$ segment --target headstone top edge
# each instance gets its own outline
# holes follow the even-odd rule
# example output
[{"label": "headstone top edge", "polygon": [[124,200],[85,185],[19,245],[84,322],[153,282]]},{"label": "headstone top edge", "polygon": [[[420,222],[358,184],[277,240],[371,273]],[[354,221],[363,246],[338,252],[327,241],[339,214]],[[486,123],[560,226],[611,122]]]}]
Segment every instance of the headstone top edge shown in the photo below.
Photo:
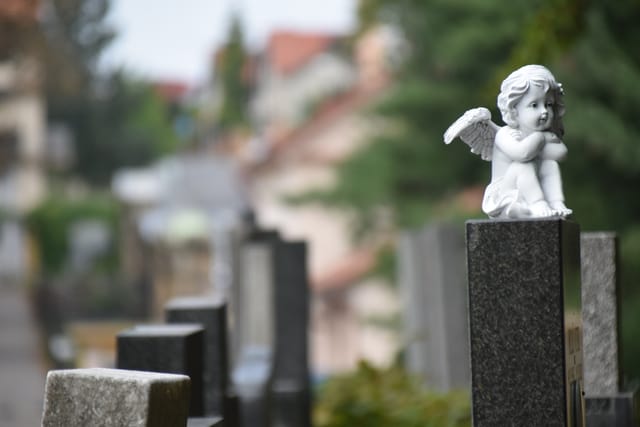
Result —
[{"label": "headstone top edge", "polygon": [[578,223],[570,219],[559,217],[551,217],[549,218],[537,218],[515,219],[470,219],[465,221],[465,225],[495,224],[524,223],[565,223],[576,224]]},{"label": "headstone top edge", "polygon": [[588,238],[613,239],[617,238],[618,234],[614,231],[584,231],[581,233],[581,237]]},{"label": "headstone top edge", "polygon": [[135,336],[170,336],[189,335],[204,331],[203,325],[197,324],[186,323],[184,324],[145,324],[137,325],[131,328],[118,333],[118,337],[124,336],[128,337]]},{"label": "headstone top edge", "polygon": [[156,381],[167,382],[178,382],[189,381],[189,377],[185,375],[177,374],[153,372],[134,370],[117,369],[107,368],[80,368],[78,369],[68,369],[52,370],[47,373],[47,378],[66,377],[70,378],[77,377],[91,377],[97,379],[108,379],[118,381],[131,381],[152,382]]},{"label": "headstone top edge", "polygon": [[165,309],[180,309],[191,308],[195,309],[214,308],[218,308],[226,303],[223,297],[215,295],[210,296],[189,296],[177,297],[169,300],[165,306]]}]

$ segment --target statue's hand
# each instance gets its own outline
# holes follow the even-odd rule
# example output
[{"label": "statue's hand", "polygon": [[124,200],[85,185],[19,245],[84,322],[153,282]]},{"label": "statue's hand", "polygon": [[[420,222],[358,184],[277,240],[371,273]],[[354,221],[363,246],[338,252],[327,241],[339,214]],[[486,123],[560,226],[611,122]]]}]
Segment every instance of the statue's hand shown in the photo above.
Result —
[{"label": "statue's hand", "polygon": [[544,132],[545,142],[548,143],[560,143],[562,142],[558,136],[555,133],[547,131],[548,132]]}]

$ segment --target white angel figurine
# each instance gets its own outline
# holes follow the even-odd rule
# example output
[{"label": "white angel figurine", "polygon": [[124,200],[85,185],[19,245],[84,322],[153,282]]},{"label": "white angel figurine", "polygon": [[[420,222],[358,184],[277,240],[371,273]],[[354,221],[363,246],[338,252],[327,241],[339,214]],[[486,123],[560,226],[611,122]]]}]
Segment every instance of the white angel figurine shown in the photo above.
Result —
[{"label": "white angel figurine", "polygon": [[563,134],[562,118],[564,111],[562,84],[558,83],[548,69],[539,65],[527,65],[513,72],[503,81],[497,103],[506,126],[500,127],[491,121],[491,115],[488,109],[482,107],[470,110],[451,125],[444,135],[444,141],[448,144],[458,136],[471,147],[471,151],[492,162],[492,175],[490,184],[486,188],[481,208],[490,218],[533,218],[557,216],[566,217],[573,211],[565,206],[559,163],[566,156],[567,148],[560,138]]}]

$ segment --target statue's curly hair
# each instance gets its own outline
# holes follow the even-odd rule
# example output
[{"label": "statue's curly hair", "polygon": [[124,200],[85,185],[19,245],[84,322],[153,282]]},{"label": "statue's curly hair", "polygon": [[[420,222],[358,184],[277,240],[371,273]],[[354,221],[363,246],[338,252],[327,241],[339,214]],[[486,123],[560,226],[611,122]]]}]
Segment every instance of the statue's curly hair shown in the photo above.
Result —
[{"label": "statue's curly hair", "polygon": [[503,119],[506,124],[513,128],[518,128],[518,124],[516,118],[517,113],[515,107],[517,104],[527,92],[532,84],[540,86],[546,91],[551,91],[554,98],[554,117],[551,130],[561,138],[564,132],[562,120],[565,110],[562,85],[556,81],[555,77],[551,73],[546,67],[539,65],[526,65],[512,72],[501,84],[501,90],[497,98],[497,105],[500,110]]}]

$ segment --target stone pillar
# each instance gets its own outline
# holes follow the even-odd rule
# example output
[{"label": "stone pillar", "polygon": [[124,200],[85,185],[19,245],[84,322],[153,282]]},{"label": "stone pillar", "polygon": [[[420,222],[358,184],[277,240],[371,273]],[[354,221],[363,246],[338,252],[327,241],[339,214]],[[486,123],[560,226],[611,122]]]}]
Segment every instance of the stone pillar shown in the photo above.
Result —
[{"label": "stone pillar", "polygon": [[[579,319],[580,307],[580,272],[579,227],[575,223],[561,219],[544,219],[540,220],[476,220],[467,222],[467,242],[473,423],[475,427],[510,425],[522,427],[531,426],[562,426],[571,427],[584,425],[580,358],[578,325],[569,325],[570,318]],[[571,337],[569,341],[564,337],[568,330]],[[565,315],[570,311],[574,312],[572,316]]]},{"label": "stone pillar", "polygon": [[274,291],[274,251],[279,239],[277,233],[268,231],[254,233],[249,240],[240,247],[240,280],[237,298],[237,312],[235,316],[235,329],[234,333],[238,334],[238,349],[237,358],[242,358],[242,352],[251,347],[261,347],[272,349],[274,342],[274,315],[273,311]]},{"label": "stone pillar", "polygon": [[619,334],[619,299],[617,238],[614,232],[590,232],[581,234],[582,308],[584,351],[584,367],[586,418],[588,427],[624,427],[640,425],[638,418],[638,397],[636,391],[621,392],[620,385],[621,380]]},{"label": "stone pillar", "polygon": [[280,242],[276,245],[275,258],[275,345],[273,379],[271,388],[273,425],[284,427],[311,427],[310,375],[308,358],[309,292],[307,270],[307,248],[305,242]]},{"label": "stone pillar", "polygon": [[199,325],[162,325],[139,325],[117,334],[117,368],[123,369],[180,374],[189,376],[191,380],[191,392],[189,416],[204,416],[203,403],[202,374],[203,370],[203,341],[204,329]]},{"label": "stone pillar", "polygon": [[618,273],[617,260],[617,241],[615,233],[581,233],[582,302],[584,357],[584,390],[587,395],[600,395],[613,394],[619,392],[620,372],[618,300],[617,277]]},{"label": "stone pillar", "polygon": [[270,388],[273,365],[274,343],[274,288],[275,272],[274,261],[276,248],[280,241],[278,233],[272,230],[252,230],[247,240],[240,248],[239,288],[236,294],[237,302],[237,310],[234,316],[234,330],[237,346],[232,376],[233,390],[237,397],[238,424],[243,427],[256,427],[269,426],[270,416]]},{"label": "stone pillar", "polygon": [[211,297],[184,297],[171,300],[165,307],[166,320],[170,324],[177,324],[184,323],[201,325],[204,329],[203,364],[204,414],[209,415],[222,415],[225,395],[227,391],[229,373],[227,341],[227,315],[226,304],[222,299]]},{"label": "stone pillar", "polygon": [[443,391],[468,387],[470,383],[468,333],[464,232],[452,225],[436,224],[417,230],[401,232],[398,250],[399,280],[404,310],[404,324],[406,345],[406,361],[408,370],[421,378],[428,387]]},{"label": "stone pillar", "polygon": [[189,377],[180,375],[96,368],[54,371],[50,371],[46,381],[44,409],[42,427],[79,426],[128,426],[151,427],[183,427],[187,425],[187,420],[189,401]]}]

